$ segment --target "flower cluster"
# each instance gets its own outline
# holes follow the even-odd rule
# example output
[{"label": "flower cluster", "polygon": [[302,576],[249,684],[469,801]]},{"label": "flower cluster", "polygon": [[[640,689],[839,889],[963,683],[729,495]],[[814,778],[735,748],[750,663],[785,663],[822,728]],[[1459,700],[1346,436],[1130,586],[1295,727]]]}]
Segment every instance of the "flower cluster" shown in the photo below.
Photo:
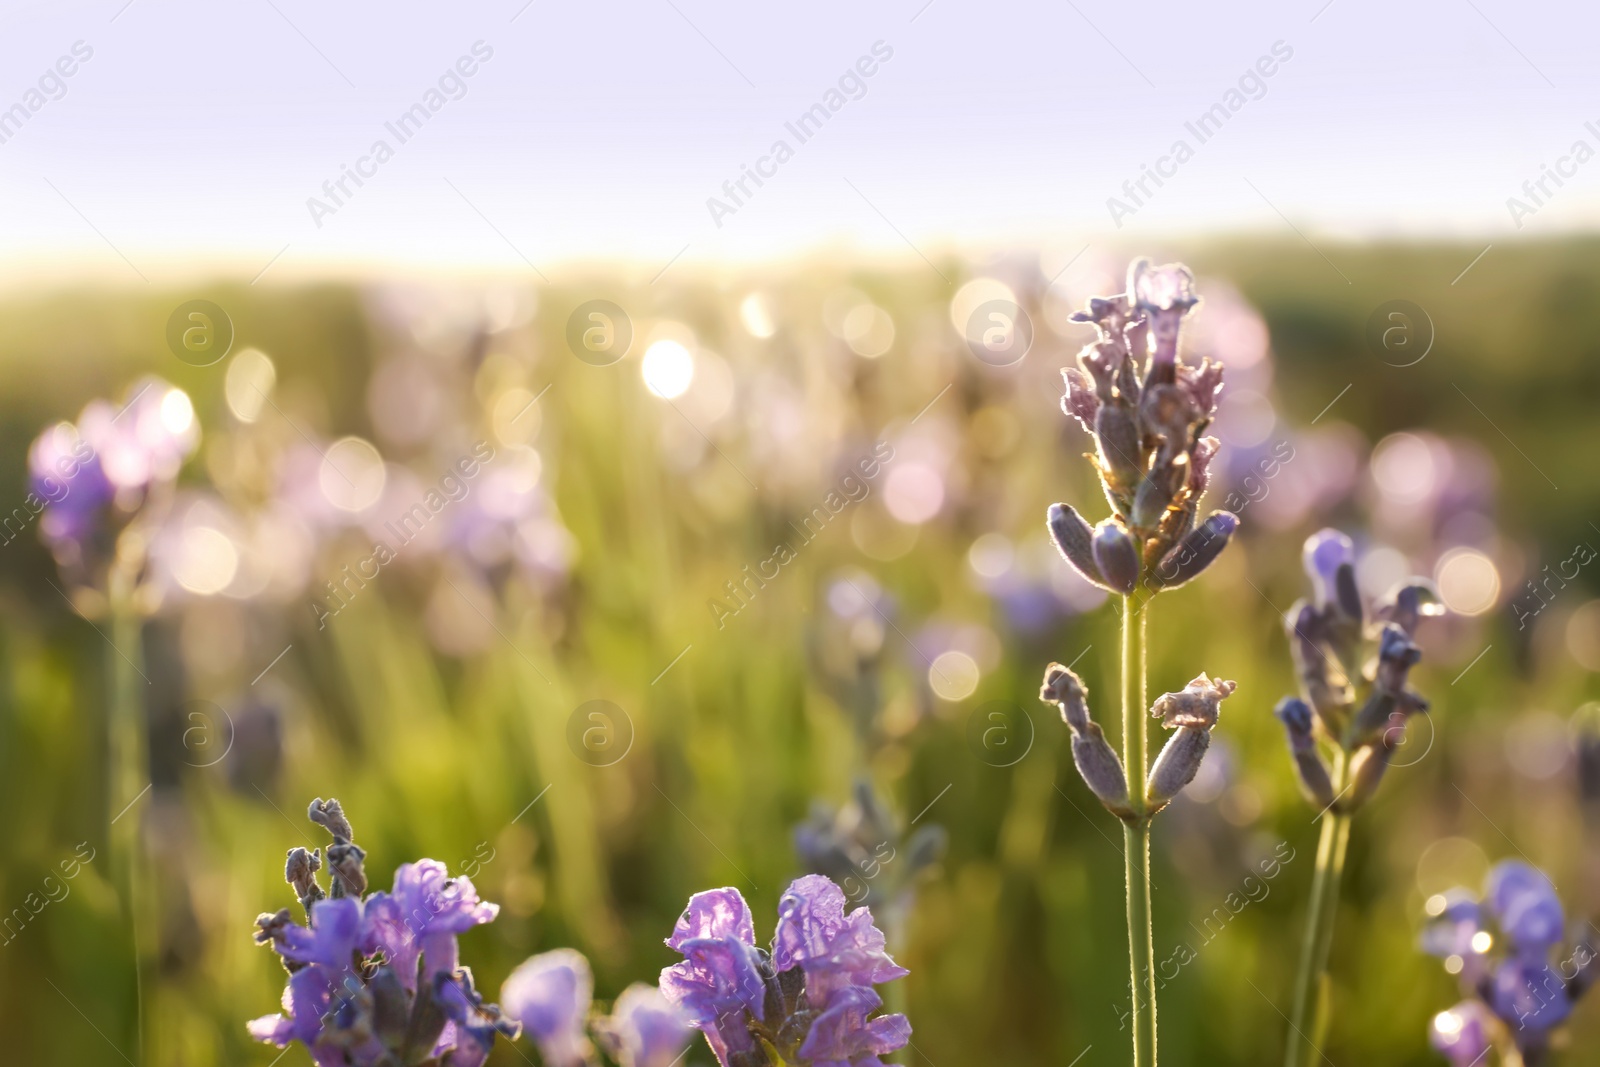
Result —
[{"label": "flower cluster", "polygon": [[1587,935],[1575,938],[1557,963],[1550,962],[1565,939],[1563,907],[1547,875],[1530,865],[1510,859],[1492,868],[1481,901],[1462,889],[1429,900],[1430,921],[1420,939],[1423,950],[1444,960],[1446,969],[1458,976],[1469,999],[1435,1016],[1430,1027],[1431,1044],[1457,1067],[1481,1063],[1491,1045],[1514,1047],[1528,1067],[1544,1062],[1553,1029],[1568,1018],[1576,1001],[1600,974],[1596,947]]},{"label": "flower cluster", "polygon": [[1214,414],[1222,376],[1222,366],[1205,359],[1197,368],[1178,361],[1178,337],[1183,318],[1197,302],[1191,272],[1177,264],[1154,268],[1141,259],[1131,266],[1127,294],[1091,300],[1088,311],[1075,313],[1074,321],[1094,323],[1100,338],[1079,353],[1080,368],[1063,369],[1066,389],[1061,406],[1095,438],[1094,463],[1114,514],[1093,528],[1071,505],[1058,503],[1049,508],[1048,527],[1058,550],[1086,580],[1123,596],[1132,595],[1142,584],[1151,591],[1180,586],[1197,576],[1219,555],[1238,527],[1233,514],[1219,510],[1197,525],[1198,503],[1208,484],[1208,467],[1220,444],[1216,438],[1203,435]]},{"label": "flower cluster", "polygon": [[823,875],[807,875],[792,883],[781,899],[771,951],[757,947],[751,912],[738,889],[724,888],[695,894],[666,943],[686,958],[661,972],[660,989],[703,1032],[723,1067],[771,1067],[775,1054],[781,1063],[811,1067],[884,1067],[879,1057],[906,1046],[912,1029],[904,1014],[877,1014],[883,1003],[873,986],[907,975],[885,952],[885,938],[866,907],[846,913],[844,891]]},{"label": "flower cluster", "polygon": [[[1405,724],[1410,715],[1428,710],[1428,702],[1408,686],[1409,670],[1421,659],[1421,650],[1413,641],[1421,618],[1443,612],[1432,587],[1422,578],[1403,583],[1365,614],[1355,579],[1353,542],[1341,532],[1327,528],[1309,537],[1304,546],[1303,564],[1314,586],[1314,598],[1297,601],[1284,619],[1302,696],[1283,698],[1274,712],[1284,725],[1300,784],[1308,799],[1319,808],[1353,813],[1371,797],[1404,735]],[[1337,786],[1318,747],[1318,734],[1341,751],[1337,770],[1343,780]],[[1375,644],[1372,666],[1364,676],[1361,669],[1364,636]],[[1366,694],[1358,706],[1358,681]]]},{"label": "flower cluster", "polygon": [[63,422],[45,428],[29,449],[30,507],[37,501],[40,511],[40,534],[69,582],[83,592],[106,592],[109,568],[121,557],[130,584],[141,577],[148,531],[132,545],[122,538],[140,516],[153,515],[168,502],[181,465],[198,446],[199,430],[190,398],[182,391],[157,378],[146,378],[130,387],[130,398],[120,408],[103,399],[92,400],[83,410],[76,424]]},{"label": "flower cluster", "polygon": [[291,849],[285,875],[306,911],[309,926],[294,924],[288,908],[257,918],[256,943],[272,945],[289,974],[281,1013],[251,1020],[247,1027],[254,1038],[281,1047],[299,1040],[319,1067],[387,1067],[426,1062],[445,1067],[477,1067],[485,1061],[497,1032],[514,1038],[521,1028],[475,990],[471,970],[458,965],[457,935],[496,918],[498,906],[481,901],[469,878],[450,878],[443,863],[428,859],[402,865],[396,873],[392,892],[367,893],[363,851],[353,841],[353,831],[337,800],[312,802],[308,816],[331,833],[334,843],[325,850],[330,886],[326,892],[314,877],[324,864],[323,850]]}]

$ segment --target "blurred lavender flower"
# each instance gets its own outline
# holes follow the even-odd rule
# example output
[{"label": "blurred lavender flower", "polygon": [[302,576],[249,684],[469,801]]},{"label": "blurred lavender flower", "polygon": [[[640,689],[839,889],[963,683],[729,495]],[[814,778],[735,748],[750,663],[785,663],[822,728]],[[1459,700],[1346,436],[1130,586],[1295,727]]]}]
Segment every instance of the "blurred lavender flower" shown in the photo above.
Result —
[{"label": "blurred lavender flower", "polygon": [[[1567,1019],[1578,999],[1598,975],[1596,948],[1587,935],[1575,938],[1558,963],[1552,963],[1552,954],[1563,942],[1564,913],[1552,883],[1543,872],[1519,860],[1502,861],[1490,871],[1482,901],[1475,901],[1464,889],[1429,901],[1430,920],[1421,937],[1422,950],[1445,960],[1447,970],[1459,976],[1464,992],[1477,997],[1435,1017],[1431,1034],[1434,1046],[1457,1064],[1476,1062],[1465,1054],[1481,1055],[1493,1039],[1514,1046],[1528,1067],[1545,1062],[1552,1030]],[[1503,940],[1504,952],[1490,955]]]},{"label": "blurred lavender flower", "polygon": [[1453,1067],[1475,1067],[1483,1061],[1491,1045],[1488,1031],[1493,1024],[1487,1009],[1478,1001],[1464,1001],[1454,1007],[1434,1016],[1430,1024],[1430,1042],[1433,1048],[1449,1059]]},{"label": "blurred lavender flower", "polygon": [[[794,846],[802,864],[815,874],[824,875],[839,885],[852,904],[868,904],[879,909],[879,913],[903,914],[908,908],[918,875],[939,863],[948,841],[943,827],[928,823],[907,838],[903,834],[893,813],[880,801],[870,780],[863,777],[856,780],[851,802],[836,810],[820,802],[814,803],[809,819],[794,828]],[[886,916],[887,926],[895,926],[894,918]]]},{"label": "blurred lavender flower", "polygon": [[104,399],[90,401],[75,424],[63,422],[45,429],[29,448],[30,487],[43,504],[39,530],[67,581],[80,592],[80,604],[93,611],[112,593],[125,598],[135,594],[145,567],[148,533],[143,527],[155,523],[170,498],[181,464],[198,446],[199,428],[189,396],[158,378],[145,378],[130,388],[130,398],[120,409]]},{"label": "blurred lavender flower", "polygon": [[563,948],[533,956],[518,966],[502,985],[501,998],[506,1014],[521,1024],[526,1034],[537,1044],[548,1067],[576,1067],[591,1060],[591,1050],[585,1034],[585,1026],[592,999],[593,979],[588,960],[576,950]]},{"label": "blurred lavender flower", "polygon": [[661,991],[703,1032],[723,1067],[769,1067],[768,1046],[786,1063],[816,1067],[883,1067],[880,1056],[906,1046],[912,1030],[903,1014],[873,1015],[883,1003],[871,986],[907,975],[885,952],[885,939],[866,907],[847,913],[844,891],[823,875],[809,875],[793,882],[782,898],[771,953],[755,947],[753,921],[741,894],[731,887],[695,894],[667,944],[687,957],[662,972]]},{"label": "blurred lavender flower", "polygon": [[[1300,685],[1301,698],[1284,698],[1275,712],[1284,724],[1301,789],[1317,808],[1352,813],[1372,797],[1395,750],[1404,740],[1404,726],[1410,715],[1428,710],[1428,701],[1408,686],[1409,672],[1422,655],[1414,640],[1421,618],[1443,613],[1431,583],[1419,578],[1403,583],[1369,610],[1363,604],[1355,579],[1353,542],[1341,532],[1327,528],[1306,539],[1302,562],[1315,591],[1314,600],[1299,599],[1285,616],[1285,626]],[[1338,749],[1341,778],[1336,780],[1319,750],[1319,740]],[[1373,659],[1364,672],[1361,661],[1364,635],[1375,644]],[[1365,699],[1357,706],[1358,685],[1366,690]]]},{"label": "blurred lavender flower", "polygon": [[624,1067],[669,1067],[679,1059],[693,1031],[683,1013],[653,985],[633,983],[617,999],[610,1015],[596,1021],[595,1032],[608,1053]]},{"label": "blurred lavender flower", "polygon": [[862,751],[869,751],[876,742],[882,705],[882,678],[886,655],[886,628],[896,616],[895,600],[870,576],[857,570],[838,573],[828,581],[822,600],[825,610],[817,612],[808,633],[808,649],[815,674],[829,697],[848,713]]},{"label": "blurred lavender flower", "polygon": [[[337,800],[312,803],[308,817],[329,831],[334,840],[326,851],[330,888],[325,892],[314,876],[323,867],[323,851],[290,849],[285,875],[306,911],[310,926],[294,924],[287,908],[257,917],[256,943],[273,945],[290,976],[283,997],[283,1012],[249,1021],[247,1028],[255,1039],[281,1047],[300,1041],[320,1067],[436,1063],[441,1067],[480,1067],[498,1033],[515,1038],[521,1028],[476,993],[470,969],[457,966],[456,933],[496,917],[498,906],[481,902],[468,878],[448,879],[442,864],[427,859],[398,870],[393,894],[365,893],[364,853],[353,841],[353,831]],[[418,983],[419,951],[428,967]]]}]

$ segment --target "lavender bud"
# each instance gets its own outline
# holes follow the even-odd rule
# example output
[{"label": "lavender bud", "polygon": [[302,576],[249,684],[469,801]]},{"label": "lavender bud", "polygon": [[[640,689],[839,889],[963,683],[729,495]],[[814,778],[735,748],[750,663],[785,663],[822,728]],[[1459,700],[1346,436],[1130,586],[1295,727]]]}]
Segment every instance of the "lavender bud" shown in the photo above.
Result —
[{"label": "lavender bud", "polygon": [[1338,530],[1326,528],[1308,537],[1303,548],[1303,567],[1313,583],[1317,606],[1326,606],[1336,600],[1335,588],[1336,576],[1341,566],[1354,563],[1354,546],[1350,538]]},{"label": "lavender bud", "polygon": [[1351,759],[1349,774],[1350,785],[1348,793],[1342,803],[1342,810],[1349,812],[1357,810],[1372,796],[1389,764],[1393,748],[1383,739],[1360,747]]},{"label": "lavender bud", "polygon": [[1379,660],[1375,680],[1377,684],[1397,693],[1403,691],[1407,683],[1410,668],[1420,661],[1421,649],[1413,643],[1403,629],[1393,624],[1386,624],[1381,633],[1378,652]]},{"label": "lavender bud", "polygon": [[1140,568],[1139,552],[1132,538],[1116,518],[1107,518],[1095,528],[1092,544],[1093,558],[1104,581],[1112,590],[1125,596],[1131,594],[1138,583]]},{"label": "lavender bud", "polygon": [[1054,662],[1047,670],[1040,696],[1044,702],[1057,704],[1072,734],[1072,750],[1074,763],[1085,783],[1110,812],[1125,820],[1133,817],[1126,777],[1120,761],[1099,727],[1090,717],[1086,701],[1087,693],[1078,677],[1066,667]]},{"label": "lavender bud", "polygon": [[1157,380],[1171,381],[1170,370],[1175,363],[1178,338],[1182,319],[1198,301],[1194,294],[1194,279],[1188,269],[1177,263],[1154,268],[1146,260],[1138,260],[1130,267],[1129,288],[1139,308],[1145,312],[1155,344],[1151,362],[1151,376]]},{"label": "lavender bud", "polygon": [[1234,514],[1224,511],[1214,512],[1199,526],[1189,532],[1179,544],[1164,557],[1149,580],[1152,586],[1163,589],[1177,588],[1198,576],[1220,555],[1238,528],[1239,519]]},{"label": "lavender bud", "polygon": [[1374,614],[1377,619],[1394,623],[1403,629],[1408,636],[1415,636],[1421,618],[1443,615],[1445,610],[1437,591],[1430,581],[1420,578],[1413,578],[1397,586],[1375,607]]},{"label": "lavender bud", "polygon": [[1187,455],[1180,453],[1165,464],[1159,463],[1139,484],[1132,507],[1131,525],[1139,529],[1149,529],[1156,526],[1180,489],[1184,486],[1188,474],[1189,462]]},{"label": "lavender bud", "polygon": [[1308,603],[1300,601],[1285,615],[1285,624],[1291,653],[1303,693],[1333,736],[1338,736],[1355,695],[1342,669],[1332,660],[1331,638],[1323,615]]},{"label": "lavender bud", "polygon": [[1284,724],[1299,783],[1306,797],[1319,808],[1326,808],[1334,802],[1334,793],[1329,773],[1318,752],[1313,733],[1314,720],[1311,708],[1301,698],[1287,697],[1279,702],[1274,713]]},{"label": "lavender bud", "polygon": [[1064,413],[1077,419],[1086,432],[1093,433],[1100,402],[1088,378],[1083,371],[1073,368],[1065,368],[1061,370],[1066,390],[1060,403]]},{"label": "lavender bud", "polygon": [[345,842],[328,846],[327,854],[330,877],[330,895],[334,898],[349,896],[360,899],[366,892],[368,883],[363,867],[365,851],[352,843]]},{"label": "lavender bud", "polygon": [[313,903],[324,898],[325,894],[313,876],[322,866],[320,850],[307,850],[301,846],[288,850],[286,861],[285,879],[293,888],[308,917]]},{"label": "lavender bud", "polygon": [[1096,585],[1104,587],[1092,550],[1093,529],[1071,505],[1056,503],[1048,509],[1047,525],[1053,542],[1064,559],[1087,580]]},{"label": "lavender bud", "polygon": [[326,801],[316,797],[311,803],[308,810],[308,818],[328,831],[336,841],[353,841],[353,830],[337,799],[331,798]]},{"label": "lavender bud", "polygon": [[1195,726],[1209,729],[1217,720],[1221,701],[1231,695],[1237,688],[1236,682],[1225,680],[1213,681],[1203,672],[1181,691],[1166,693],[1156,699],[1150,710],[1152,716],[1161,718],[1165,728]]},{"label": "lavender bud", "polygon": [[1165,806],[1194,778],[1209,747],[1210,727],[1186,726],[1178,729],[1167,742],[1153,764],[1146,786],[1147,814],[1152,814]]},{"label": "lavender bud", "polygon": [[1353,565],[1349,563],[1343,563],[1337,568],[1334,579],[1335,601],[1342,612],[1350,619],[1359,623],[1363,618],[1362,605]]},{"label": "lavender bud", "polygon": [[1086,701],[1087,692],[1078,676],[1068,668],[1053,662],[1047,669],[1040,694],[1041,701],[1058,705],[1065,722],[1074,733],[1086,729],[1091,723]]},{"label": "lavender bud", "polygon": [[1144,449],[1141,444],[1141,436],[1132,410],[1125,403],[1113,402],[1100,405],[1095,421],[1095,433],[1101,465],[1111,485],[1124,492],[1136,485],[1143,474]]}]

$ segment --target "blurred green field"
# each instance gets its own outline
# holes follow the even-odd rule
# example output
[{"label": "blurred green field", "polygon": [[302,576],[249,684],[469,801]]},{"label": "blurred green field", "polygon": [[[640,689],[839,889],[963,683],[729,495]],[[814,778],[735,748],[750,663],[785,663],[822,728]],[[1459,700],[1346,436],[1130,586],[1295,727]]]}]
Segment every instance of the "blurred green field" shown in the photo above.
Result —
[{"label": "blurred green field", "polygon": [[[860,269],[819,262],[721,275],[580,273],[484,300],[475,285],[246,287],[11,295],[0,308],[0,508],[22,503],[28,444],[42,427],[153,372],[192,396],[203,437],[180,482],[249,515],[274,492],[260,466],[303,443],[359,435],[428,487],[478,439],[538,451],[538,477],[570,535],[571,563],[542,575],[456,569],[447,555],[404,552],[321,629],[312,600],[372,542],[358,526],[318,537],[302,591],[282,597],[175,596],[144,628],[152,789],[133,804],[153,859],[157,978],[143,989],[159,1064],[271,1064],[278,1051],[249,1041],[243,1021],[276,1009],[282,970],[249,939],[256,914],[293,903],[281,876],[284,850],[311,841],[302,813],[311,797],[338,796],[359,832],[375,888],[401,863],[426,855],[468,870],[501,919],[463,936],[462,957],[490,992],[527,954],[569,944],[591,956],[602,1001],[677,959],[661,943],[692,891],[734,884],[765,917],[799,867],[791,836],[817,799],[839,806],[865,773],[907,822],[942,824],[950,841],[891,950],[911,971],[903,996],[915,1033],[901,1064],[1125,1063],[1126,948],[1119,832],[1072,771],[1062,725],[1036,698],[1045,663],[1076,660],[1100,720],[1113,734],[1117,621],[1110,607],[1021,615],[974,572],[974,541],[1029,556],[1053,500],[1105,514],[1081,455],[1089,440],[1059,412],[1060,369],[1089,337],[1055,331],[1039,264],[1030,256],[994,260]],[[1271,333],[1273,440],[1332,429],[1357,444],[1352,488],[1272,525],[1244,510],[1241,540],[1203,579],[1158,601],[1151,623],[1151,693],[1178,689],[1201,670],[1236,680],[1203,799],[1184,798],[1156,824],[1156,958],[1187,942],[1196,957],[1166,982],[1159,1008],[1164,1064],[1274,1063],[1280,1051],[1317,830],[1296,788],[1272,705],[1295,684],[1278,616],[1301,593],[1300,542],[1317,527],[1373,528],[1367,450],[1392,433],[1422,430],[1491,460],[1484,518],[1469,533],[1503,579],[1492,609],[1435,624],[1413,680],[1435,708],[1412,732],[1420,753],[1357,819],[1333,964],[1336,1015],[1326,1052],[1332,1063],[1427,1063],[1426,1021],[1458,998],[1452,980],[1414,948],[1425,897],[1518,853],[1549,870],[1577,916],[1600,907],[1600,827],[1584,818],[1565,723],[1600,691],[1590,670],[1600,572],[1585,571],[1523,628],[1511,600],[1577,542],[1600,543],[1594,407],[1600,396],[1600,241],[1499,245],[1454,283],[1479,247],[1324,245],[1246,240],[1140,251],[1189,262],[1206,297],[1225,282],[1259,311]],[[83,841],[97,851],[61,896],[0,944],[0,1031],[14,1063],[136,1063],[133,948],[103,856],[109,821],[132,798],[108,795],[106,634],[71,611],[48,552],[31,529],[0,546],[0,909],[20,907]],[[838,574],[870,577],[894,600],[884,642],[881,703],[863,732],[816,651],[829,623],[827,593]],[[248,425],[229,412],[224,364],[192,368],[166,349],[168,314],[196,296],[226,308],[238,339],[276,364],[272,402]],[[1015,367],[987,368],[965,349],[947,310],[958,286],[979,275],[1008,279],[1036,322],[1033,350]],[[897,457],[732,616],[711,609],[881,440]],[[430,434],[397,444],[372,415],[385,396],[415,399],[415,381],[373,391],[373,372],[401,356],[422,367],[441,404]],[[626,308],[636,340],[620,364],[593,367],[567,348],[568,314],[596,297]],[[1363,340],[1372,310],[1397,298],[1425,307],[1438,335],[1421,363],[1393,367]],[[673,403],[645,389],[638,357],[663,328],[692,331],[698,383]],[[1014,766],[993,767],[970,742],[973,711],[991,700],[1023,708],[1035,738]],[[632,746],[611,766],[591,766],[568,741],[575,708],[610,700],[631,722]],[[885,507],[888,473],[909,460],[939,470],[944,502],[925,523],[898,522]],[[847,288],[892,318],[889,350],[866,359],[827,328]],[[972,694],[950,701],[930,687],[928,659],[959,645],[982,670]],[[1461,529],[1404,528],[1384,540],[1429,574]],[[1569,1027],[1578,1048],[1600,1041],[1592,1002]],[[756,337],[744,298],[755,292],[774,329]],[[1272,477],[1261,506],[1303,474],[1293,461]],[[504,397],[539,396],[526,421],[508,418]],[[1089,285],[1088,259],[1120,260],[1098,248],[1062,282]],[[1267,856],[1284,861],[1276,878],[1246,884]],[[192,719],[198,699],[224,710],[223,722]]]}]

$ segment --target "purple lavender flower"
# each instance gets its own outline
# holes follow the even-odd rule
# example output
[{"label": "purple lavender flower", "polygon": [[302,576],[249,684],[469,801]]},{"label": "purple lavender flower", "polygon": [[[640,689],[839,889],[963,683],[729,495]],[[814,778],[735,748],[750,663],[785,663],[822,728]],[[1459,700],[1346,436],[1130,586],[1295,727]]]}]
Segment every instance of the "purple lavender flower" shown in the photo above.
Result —
[{"label": "purple lavender flower", "polygon": [[584,1063],[590,1051],[584,1028],[592,999],[593,979],[589,963],[581,953],[569,948],[562,948],[530,957],[515,969],[502,986],[501,1000],[508,1015],[522,1024],[525,1031],[539,1047],[548,1067],[575,1067]]},{"label": "purple lavender flower", "polygon": [[135,383],[129,390],[130,399],[119,408],[100,398],[88,403],[75,424],[63,422],[45,429],[29,449],[30,487],[42,510],[39,533],[73,583],[102,588],[119,534],[153,495],[170,492],[182,463],[198,446],[199,429],[189,397],[182,391],[152,376]]},{"label": "purple lavender flower", "polygon": [[1454,1067],[1475,1067],[1483,1061],[1490,1046],[1488,1028],[1492,1023],[1488,1012],[1480,1002],[1468,1000],[1434,1016],[1430,1025],[1430,1043],[1435,1050],[1446,1056]]},{"label": "purple lavender flower", "polygon": [[[1534,1063],[1548,1047],[1551,1031],[1565,1021],[1593,978],[1597,958],[1589,941],[1579,941],[1559,965],[1551,964],[1551,953],[1562,941],[1563,912],[1552,883],[1542,871],[1515,859],[1497,864],[1488,875],[1484,900],[1478,902],[1459,889],[1451,892],[1426,929],[1422,939],[1423,950],[1445,959],[1448,968],[1459,975],[1464,991],[1477,997],[1469,1017],[1462,1004],[1434,1019],[1433,1044],[1459,1064],[1473,1061],[1456,1058],[1456,1051],[1483,1050],[1484,1024],[1492,1012],[1528,1063]],[[1498,939],[1506,942],[1507,954],[1489,957]],[[1485,927],[1489,918],[1495,919],[1500,939]]]},{"label": "purple lavender flower", "polygon": [[[468,879],[449,879],[443,865],[429,859],[400,867],[392,894],[361,895],[365,888],[364,853],[351,839],[353,832],[337,800],[313,802],[309,817],[330,832],[335,841],[327,850],[332,896],[314,880],[323,863],[321,850],[292,849],[285,875],[308,912],[308,928],[292,922],[288,908],[258,917],[256,943],[273,945],[290,974],[282,1000],[283,1012],[247,1022],[251,1037],[281,1047],[299,1040],[320,1067],[359,1067],[428,1062],[444,1067],[482,1067],[497,1033],[514,1038],[521,1028],[476,993],[470,969],[457,966],[456,934],[497,914],[497,906],[481,902]],[[417,983],[418,955],[427,961],[427,980]]]},{"label": "purple lavender flower", "polygon": [[[1421,608],[1427,594],[1426,583],[1416,578],[1369,611],[1362,603],[1354,577],[1352,540],[1337,530],[1325,529],[1306,539],[1302,561],[1314,587],[1314,598],[1298,600],[1285,615],[1284,624],[1305,704],[1315,712],[1315,730],[1307,730],[1302,718],[1287,719],[1292,759],[1307,795],[1318,801],[1323,796],[1322,779],[1329,776],[1319,746],[1324,742],[1345,751],[1347,770],[1345,784],[1320,805],[1342,813],[1355,812],[1369,800],[1381,782],[1394,750],[1403,742],[1405,725],[1411,715],[1429,710],[1428,701],[1408,686],[1410,669],[1421,659],[1421,649],[1412,639],[1421,616],[1437,613]],[[1376,670],[1364,671],[1363,638],[1376,638]],[[1358,685],[1365,683],[1366,699],[1357,705]]]},{"label": "purple lavender flower", "polygon": [[419,955],[426,961],[424,980],[431,981],[434,975],[454,972],[458,959],[456,936],[475,925],[493,921],[499,913],[498,905],[481,901],[469,877],[451,878],[444,863],[426,858],[415,863],[402,864],[395,873],[392,893],[374,892],[367,899],[367,934],[363,949],[368,952],[382,951],[408,991],[417,989],[417,968]]},{"label": "purple lavender flower", "polygon": [[780,974],[798,966],[806,975],[806,992],[814,1004],[828,1001],[831,991],[844,986],[870,986],[903,977],[909,973],[887,956],[885,935],[874,925],[871,910],[863,906],[845,915],[846,898],[841,888],[824,875],[808,875],[794,881],[779,903],[779,919],[774,937],[773,966]]},{"label": "purple lavender flower", "polygon": [[756,1046],[743,1017],[746,1012],[758,1022],[765,1020],[766,976],[771,964],[755,946],[754,925],[748,906],[737,889],[729,887],[694,894],[666,944],[685,955],[685,960],[661,971],[660,991],[686,1014],[691,1024],[703,1032],[724,1066],[732,1053],[752,1052]]},{"label": "purple lavender flower", "polygon": [[680,1056],[693,1030],[683,1013],[654,986],[643,983],[633,983],[616,999],[611,1015],[596,1021],[595,1030],[609,1054],[619,1061],[622,1067],[670,1067]]},{"label": "purple lavender flower", "polygon": [[704,1034],[723,1067],[757,1067],[768,1062],[759,1040],[774,1047],[785,1060],[822,1067],[876,1067],[878,1055],[905,1046],[911,1029],[903,1015],[870,1016],[882,1003],[870,986],[908,974],[886,954],[884,934],[873,925],[870,909],[862,907],[846,915],[844,891],[823,875],[809,875],[794,881],[783,896],[771,955],[754,946],[753,922],[741,894],[730,888],[696,894],[667,943],[685,954],[686,960],[662,971],[661,991]]},{"label": "purple lavender flower", "polygon": [[1487,901],[1501,929],[1519,954],[1534,958],[1542,958],[1562,939],[1564,923],[1563,909],[1550,880],[1540,871],[1520,861],[1508,860],[1497,865],[1491,873],[1487,889]]}]

